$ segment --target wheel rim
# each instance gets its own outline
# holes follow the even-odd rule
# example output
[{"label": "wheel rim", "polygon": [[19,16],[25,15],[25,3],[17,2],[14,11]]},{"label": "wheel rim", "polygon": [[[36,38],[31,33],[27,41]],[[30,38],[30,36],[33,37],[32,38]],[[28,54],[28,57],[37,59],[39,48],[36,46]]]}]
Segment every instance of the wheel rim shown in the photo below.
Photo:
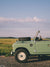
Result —
[{"label": "wheel rim", "polygon": [[18,55],[18,59],[22,61],[26,59],[26,54],[24,52],[20,52]]}]

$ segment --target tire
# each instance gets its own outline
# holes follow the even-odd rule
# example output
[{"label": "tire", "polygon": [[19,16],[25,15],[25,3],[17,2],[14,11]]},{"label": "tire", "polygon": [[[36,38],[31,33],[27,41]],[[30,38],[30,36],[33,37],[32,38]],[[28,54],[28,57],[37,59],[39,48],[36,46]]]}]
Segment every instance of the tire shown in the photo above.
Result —
[{"label": "tire", "polygon": [[40,55],[38,55],[38,60],[41,61],[42,60]]},{"label": "tire", "polygon": [[28,54],[26,50],[22,49],[18,49],[15,53],[15,58],[18,62],[22,62],[23,63],[27,62],[28,58]]},{"label": "tire", "polygon": [[41,55],[38,56],[39,61],[45,60],[46,58],[46,56],[44,55],[39,56]]}]

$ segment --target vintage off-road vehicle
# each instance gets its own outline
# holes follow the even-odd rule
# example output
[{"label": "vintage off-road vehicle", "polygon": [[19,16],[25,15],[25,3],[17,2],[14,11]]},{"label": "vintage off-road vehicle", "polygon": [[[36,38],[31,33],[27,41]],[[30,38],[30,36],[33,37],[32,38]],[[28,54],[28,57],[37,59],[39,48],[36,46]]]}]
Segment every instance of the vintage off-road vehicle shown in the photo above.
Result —
[{"label": "vintage off-road vehicle", "polygon": [[[31,42],[31,38],[29,37],[25,37],[19,38],[19,41],[18,41],[12,45],[13,49],[11,53],[11,54],[15,54],[15,59],[19,62],[25,62],[28,61],[26,60],[30,58],[28,57],[32,55],[36,56],[37,55],[39,57],[43,55],[49,55],[50,53],[50,41],[44,41],[41,39],[36,41],[37,35]],[[38,31],[37,36],[39,32],[40,31]]]}]

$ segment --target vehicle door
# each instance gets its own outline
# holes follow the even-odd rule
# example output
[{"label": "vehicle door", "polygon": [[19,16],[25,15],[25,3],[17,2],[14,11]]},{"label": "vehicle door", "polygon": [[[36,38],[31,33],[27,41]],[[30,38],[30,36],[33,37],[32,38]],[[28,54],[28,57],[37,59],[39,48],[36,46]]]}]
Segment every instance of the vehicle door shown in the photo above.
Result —
[{"label": "vehicle door", "polygon": [[50,41],[36,41],[36,48],[37,54],[50,54]]}]

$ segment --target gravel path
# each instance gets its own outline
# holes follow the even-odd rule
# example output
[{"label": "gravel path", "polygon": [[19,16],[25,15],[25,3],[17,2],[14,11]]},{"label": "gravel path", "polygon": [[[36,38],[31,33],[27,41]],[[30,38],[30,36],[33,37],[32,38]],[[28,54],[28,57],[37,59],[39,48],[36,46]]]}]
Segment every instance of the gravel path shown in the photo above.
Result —
[{"label": "gravel path", "polygon": [[29,59],[27,63],[19,63],[15,60],[14,56],[10,56],[12,57],[0,57],[0,67],[50,67],[50,60],[49,59],[47,60],[38,61],[38,59],[33,60],[35,59]]}]

